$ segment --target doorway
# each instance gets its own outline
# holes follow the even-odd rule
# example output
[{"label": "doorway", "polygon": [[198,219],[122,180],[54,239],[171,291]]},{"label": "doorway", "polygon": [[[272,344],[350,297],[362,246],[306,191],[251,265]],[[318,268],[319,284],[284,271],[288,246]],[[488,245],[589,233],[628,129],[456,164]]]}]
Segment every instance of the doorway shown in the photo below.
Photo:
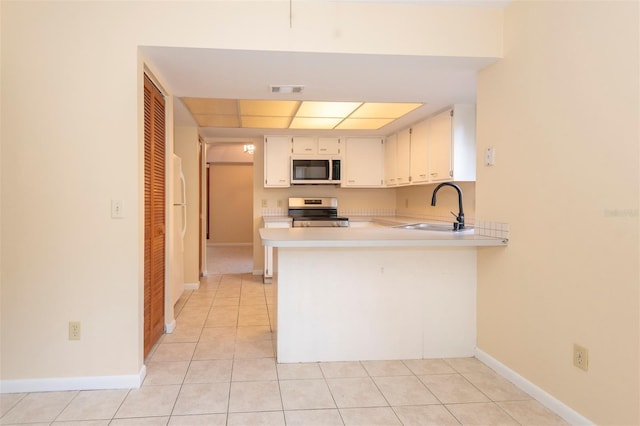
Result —
[{"label": "doorway", "polygon": [[253,165],[249,163],[245,164],[211,163],[209,167],[209,198],[210,230],[207,254],[207,269],[210,274],[215,275],[251,273],[253,268]]}]

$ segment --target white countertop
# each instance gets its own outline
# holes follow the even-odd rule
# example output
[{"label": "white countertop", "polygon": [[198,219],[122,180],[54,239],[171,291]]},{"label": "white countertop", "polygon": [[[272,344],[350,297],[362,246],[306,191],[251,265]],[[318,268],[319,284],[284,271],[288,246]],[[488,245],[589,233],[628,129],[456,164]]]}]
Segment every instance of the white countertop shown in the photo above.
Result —
[{"label": "white countertop", "polygon": [[286,216],[263,216],[263,223],[280,222],[291,222],[293,218]]},{"label": "white countertop", "polygon": [[273,247],[417,247],[466,247],[489,246],[507,246],[507,239],[476,235],[473,229],[461,232],[453,232],[414,230],[396,228],[389,226],[373,226],[371,227],[318,228],[263,228],[259,230],[263,245]]}]

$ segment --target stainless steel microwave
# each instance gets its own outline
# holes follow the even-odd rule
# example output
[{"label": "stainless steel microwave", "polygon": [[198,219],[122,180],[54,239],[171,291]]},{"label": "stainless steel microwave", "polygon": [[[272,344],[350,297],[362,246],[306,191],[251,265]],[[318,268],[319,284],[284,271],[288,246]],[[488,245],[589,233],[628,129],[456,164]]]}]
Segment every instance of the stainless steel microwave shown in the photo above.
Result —
[{"label": "stainless steel microwave", "polygon": [[309,156],[303,156],[297,157],[293,156],[291,159],[291,184],[339,184],[341,181],[341,159],[337,157]]}]

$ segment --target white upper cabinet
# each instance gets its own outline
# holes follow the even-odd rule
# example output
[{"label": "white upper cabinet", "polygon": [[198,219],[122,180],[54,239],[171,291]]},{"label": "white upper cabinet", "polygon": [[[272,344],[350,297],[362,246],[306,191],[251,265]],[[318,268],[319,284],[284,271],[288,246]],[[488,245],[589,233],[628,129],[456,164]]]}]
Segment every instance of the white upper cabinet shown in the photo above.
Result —
[{"label": "white upper cabinet", "polygon": [[475,181],[476,177],[475,106],[460,104],[433,117],[428,120],[429,128],[428,157],[430,182],[454,181]]},{"label": "white upper cabinet", "polygon": [[340,138],[334,137],[318,137],[318,154],[323,155],[340,155],[341,153]]},{"label": "white upper cabinet", "polygon": [[345,143],[344,166],[342,184],[343,187],[384,187],[384,139],[381,137],[352,137],[345,139]]},{"label": "white upper cabinet", "polygon": [[264,187],[290,187],[290,159],[292,147],[292,138],[289,136],[269,136],[264,138]]},{"label": "white upper cabinet", "polygon": [[296,155],[317,154],[318,148],[318,142],[316,137],[304,137],[296,136],[292,138],[292,153]]},{"label": "white upper cabinet", "polygon": [[411,129],[405,129],[397,133],[397,140],[396,179],[397,185],[407,185],[410,183],[411,175],[411,144],[412,138]]},{"label": "white upper cabinet", "polygon": [[430,136],[428,130],[429,127],[426,119],[414,125],[411,130],[411,149],[410,151],[411,175],[410,183],[413,184],[427,183],[429,179],[428,170],[428,146]]},{"label": "white upper cabinet", "polygon": [[429,173],[431,182],[447,181],[452,180],[453,172],[451,157],[452,153],[452,120],[453,110],[449,109],[429,119],[428,121],[430,137],[428,153]]},{"label": "white upper cabinet", "polygon": [[384,151],[385,175],[385,186],[396,186],[397,184],[396,180],[397,176],[397,136],[398,135],[394,134],[387,137],[384,145],[385,147]]},{"label": "white upper cabinet", "polygon": [[476,109],[475,105],[460,104],[454,106],[452,138],[452,146],[453,180],[462,181],[476,181],[476,157],[477,153],[476,142]]},{"label": "white upper cabinet", "polygon": [[[400,186],[412,184],[419,184],[434,183],[446,181],[476,181],[476,172],[475,105],[458,104],[436,115],[419,122],[393,135],[395,139],[395,150],[390,145],[385,151],[385,186]],[[392,170],[396,171],[395,180],[391,177]]]},{"label": "white upper cabinet", "polygon": [[303,136],[294,136],[292,144],[293,144],[292,153],[295,155],[328,155],[335,156],[340,155],[340,138],[336,137],[325,137]]}]

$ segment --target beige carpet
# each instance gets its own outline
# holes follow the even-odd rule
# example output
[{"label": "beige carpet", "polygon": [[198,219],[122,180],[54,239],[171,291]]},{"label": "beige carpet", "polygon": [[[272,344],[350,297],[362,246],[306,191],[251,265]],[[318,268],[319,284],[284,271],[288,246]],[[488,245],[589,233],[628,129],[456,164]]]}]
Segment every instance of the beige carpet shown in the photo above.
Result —
[{"label": "beige carpet", "polygon": [[228,274],[251,273],[253,270],[253,247],[250,245],[241,245],[219,246],[207,245],[207,270],[208,274]]}]

